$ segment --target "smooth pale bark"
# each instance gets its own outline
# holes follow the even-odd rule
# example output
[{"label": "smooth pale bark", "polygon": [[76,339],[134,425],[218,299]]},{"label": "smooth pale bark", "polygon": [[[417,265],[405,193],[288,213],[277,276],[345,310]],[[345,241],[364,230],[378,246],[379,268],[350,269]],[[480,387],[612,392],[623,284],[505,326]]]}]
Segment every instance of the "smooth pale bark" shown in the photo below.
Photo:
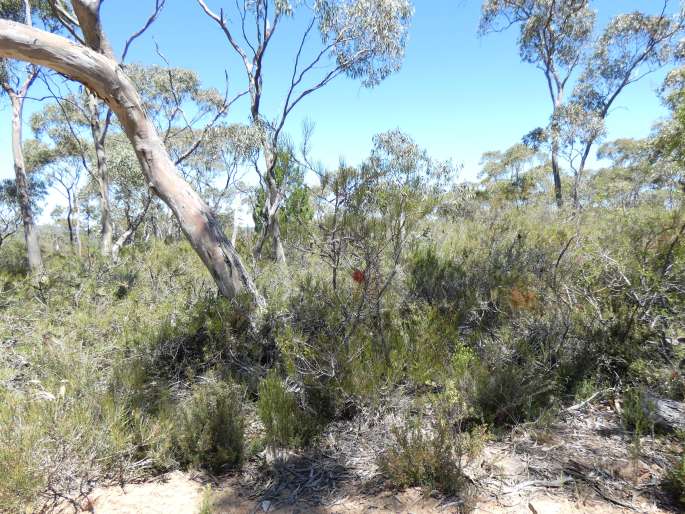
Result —
[{"label": "smooth pale bark", "polygon": [[266,148],[265,153],[268,165],[267,174],[270,180],[267,180],[268,188],[266,195],[269,201],[266,204],[267,223],[265,228],[272,241],[274,259],[279,263],[286,263],[286,258],[282,242],[278,212],[279,212],[281,192],[278,187],[275,174],[276,160],[276,148]]},{"label": "smooth pale bark", "polygon": [[23,226],[29,266],[31,272],[35,274],[42,272],[43,266],[38,236],[31,207],[29,190],[22,145],[22,128],[24,97],[12,93],[10,94],[12,109],[12,147],[17,195]]},{"label": "smooth pale bark", "polygon": [[102,128],[100,122],[98,108],[98,101],[94,94],[88,92],[88,99],[87,103],[89,118],[89,122],[93,139],[96,157],[96,171],[95,176],[98,186],[100,201],[101,220],[100,243],[100,251],[103,256],[108,256],[112,255],[113,235],[111,209],[109,191],[109,180],[105,147]]},{"label": "smooth pale bark", "polygon": [[[65,38],[6,20],[0,20],[0,57],[24,60],[53,69],[83,84],[107,103],[117,117],[139,160],[142,171],[152,191],[170,208],[191,245],[212,275],[222,295],[233,299],[239,291],[245,289],[259,308],[265,306],[265,302],[259,293],[233,246],[222,231],[220,225],[207,205],[179,174],[152,122],[147,117],[135,87],[115,60],[90,48],[75,44]],[[83,2],[74,1],[73,5],[88,45],[94,48],[108,47],[101,34],[98,14],[83,8]]]},{"label": "smooth pale bark", "polygon": [[264,228],[264,232],[259,245],[257,255],[261,256],[263,246],[266,240],[270,238],[272,245],[272,255],[276,262],[282,263],[286,262],[285,254],[281,236],[280,225],[278,214],[279,211],[277,203],[279,198],[279,192],[273,181],[269,181],[264,210],[264,214],[266,218],[266,222]]},{"label": "smooth pale bark", "polygon": [[135,219],[129,225],[125,231],[123,232],[112,246],[111,251],[112,260],[116,262],[118,259],[120,250],[131,238],[145,218],[151,203],[152,198],[148,196],[148,198],[143,209]]},{"label": "smooth pale bark", "polygon": [[273,247],[273,251],[275,256],[276,261],[280,263],[285,263],[286,261],[284,249],[282,242],[280,227],[280,223],[277,215],[274,215],[271,226],[271,231]]},{"label": "smooth pale bark", "polygon": [[[561,209],[563,205],[562,185],[561,180],[561,174],[559,162],[559,141],[560,137],[558,127],[555,125],[556,121],[553,121],[551,136],[551,160],[554,185],[555,199],[557,208]],[[564,91],[562,86],[558,84],[558,90],[555,98],[550,85],[550,90],[554,107],[554,114],[556,114],[563,105]]]},{"label": "smooth pale bark", "polygon": [[80,232],[80,210],[77,196],[74,192],[72,201],[73,203],[73,224],[74,234],[77,251],[78,256],[81,257],[83,252],[82,251],[82,242]]},{"label": "smooth pale bark", "polygon": [[276,262],[282,263],[286,263],[286,259],[281,237],[280,224],[278,217],[281,197],[282,194],[278,186],[275,174],[276,158],[276,153],[267,140],[262,143],[267,164],[266,181],[265,202],[263,210],[263,215],[265,219],[262,235],[254,251],[255,258],[261,258],[264,245],[267,239],[270,239],[272,243],[272,255]]}]

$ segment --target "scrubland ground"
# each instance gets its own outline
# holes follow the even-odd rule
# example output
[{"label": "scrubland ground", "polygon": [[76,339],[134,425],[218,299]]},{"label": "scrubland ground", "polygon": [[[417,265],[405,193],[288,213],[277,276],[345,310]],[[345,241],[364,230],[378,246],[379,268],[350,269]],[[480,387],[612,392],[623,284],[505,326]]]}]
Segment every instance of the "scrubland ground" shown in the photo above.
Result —
[{"label": "scrubland ground", "polygon": [[[218,299],[209,276],[185,242],[152,240],[128,246],[115,264],[87,252],[82,258],[53,251],[46,259],[47,273],[39,279],[27,276],[20,241],[3,244],[0,307],[0,504],[5,512],[93,511],[98,512],[550,512],[677,512],[683,499],[682,428],[678,419],[665,424],[655,411],[652,398],[684,400],[685,250],[682,239],[683,218],[676,209],[591,209],[563,216],[547,207],[483,206],[477,197],[471,205],[421,221],[393,247],[384,228],[363,238],[358,223],[349,222],[358,235],[348,263],[329,259],[323,251],[293,252],[287,269],[267,262],[252,264],[269,308],[248,322],[249,305]],[[249,256],[250,240],[240,240],[239,251]]]},{"label": "scrubland ground", "polygon": [[[678,508],[660,486],[669,473],[671,460],[678,452],[678,441],[668,438],[641,437],[639,441],[622,427],[612,402],[605,400],[562,415],[554,423],[519,426],[500,440],[486,442],[481,453],[463,469],[471,487],[467,498],[451,497],[416,487],[397,489],[380,473],[374,463],[382,449],[385,431],[398,422],[394,415],[365,422],[359,420],[333,425],[324,435],[327,442],[316,454],[296,453],[280,456],[284,460],[265,473],[265,454],[246,464],[242,473],[216,477],[204,473],[175,471],[145,482],[97,488],[79,506],[103,514],[175,512],[192,514],[201,512],[236,513],[271,512],[294,513],[316,512],[345,513],[370,512],[406,513],[463,512],[465,500],[472,513],[529,513],[571,514],[589,512],[604,514],[635,512],[655,513],[678,512]],[[64,513],[74,509],[65,505]]]}]

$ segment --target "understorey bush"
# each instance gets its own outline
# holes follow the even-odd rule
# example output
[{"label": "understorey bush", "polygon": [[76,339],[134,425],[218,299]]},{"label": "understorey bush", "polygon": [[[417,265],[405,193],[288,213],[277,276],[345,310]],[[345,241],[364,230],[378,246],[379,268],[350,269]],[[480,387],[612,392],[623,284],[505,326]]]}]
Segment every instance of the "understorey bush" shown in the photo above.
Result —
[{"label": "understorey bush", "polygon": [[217,380],[210,375],[193,386],[188,397],[182,401],[177,410],[173,439],[178,459],[182,465],[191,467],[204,468],[214,473],[241,466],[244,454],[244,420],[242,412],[242,394],[237,386]]}]

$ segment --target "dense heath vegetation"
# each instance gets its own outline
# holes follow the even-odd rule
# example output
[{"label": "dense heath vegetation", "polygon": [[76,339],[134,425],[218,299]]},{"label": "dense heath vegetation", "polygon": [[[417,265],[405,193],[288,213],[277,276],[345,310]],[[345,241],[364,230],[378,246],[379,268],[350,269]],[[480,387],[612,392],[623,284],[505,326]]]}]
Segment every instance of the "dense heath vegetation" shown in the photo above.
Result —
[{"label": "dense heath vegetation", "polygon": [[[454,163],[438,161],[399,129],[376,135],[370,155],[357,164],[328,169],[313,163],[306,144],[294,145],[283,130],[287,111],[273,122],[260,112],[257,90],[251,89],[251,124],[224,123],[228,100],[189,70],[121,64],[178,172],[208,207],[231,272],[246,272],[229,285],[221,269],[201,255],[203,248],[172,205],[177,200],[154,189],[154,170],[143,170],[125,129],[97,96],[76,85],[41,104],[21,145],[25,181],[5,180],[0,186],[0,510],[14,512],[77,501],[97,483],[120,482],[177,469],[201,469],[216,475],[236,469],[265,450],[279,457],[286,450],[308,451],[329,423],[352,418],[401,394],[413,405],[377,457],[381,471],[399,488],[418,485],[452,495],[466,495],[470,486],[461,468],[485,443],[523,422],[540,423],[597,392],[623,398],[626,429],[659,435],[640,399],[646,394],[685,401],[685,86],[679,43],[683,18],[631,13],[598,28],[589,2],[562,2],[571,12],[550,12],[573,25],[537,26],[548,1],[485,1],[481,30],[486,33],[505,19],[521,26],[522,60],[541,66],[546,75],[577,80],[565,98],[555,85],[550,125],[532,131],[510,148],[485,153],[479,181],[463,182]],[[313,15],[332,47],[333,69],[374,86],[399,67],[411,5],[399,0],[370,1],[331,2]],[[606,140],[603,123],[616,96],[644,69],[671,69],[660,93],[671,114],[645,140]],[[34,25],[59,34],[89,34],[77,1],[68,3],[35,2]],[[371,44],[376,56],[354,61],[348,46],[335,47],[335,33],[356,8],[368,14],[350,29],[362,43],[370,30],[385,43]],[[48,194],[63,194],[67,207],[50,212],[51,222],[39,226],[38,254],[30,255],[26,213],[37,216]],[[246,188],[245,170],[256,170],[260,180],[243,199],[255,228],[236,225],[235,195]],[[25,68],[6,59],[0,73],[7,95],[16,101]],[[685,460],[675,461],[663,489],[685,504]],[[0,1],[0,17],[24,23],[20,2]],[[546,30],[559,40],[559,54],[546,59],[538,35]],[[276,16],[298,16],[300,7],[276,1]],[[263,20],[273,15],[249,6],[247,15]],[[247,66],[248,80],[257,85],[256,70]],[[377,24],[392,20],[380,36]],[[108,59],[112,50],[94,48]]]}]

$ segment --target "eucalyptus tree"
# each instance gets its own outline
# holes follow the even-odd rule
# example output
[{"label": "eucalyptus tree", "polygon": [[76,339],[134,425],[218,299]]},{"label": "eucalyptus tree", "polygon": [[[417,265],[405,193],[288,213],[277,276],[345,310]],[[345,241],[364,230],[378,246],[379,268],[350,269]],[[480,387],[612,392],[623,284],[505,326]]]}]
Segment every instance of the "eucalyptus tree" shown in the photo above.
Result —
[{"label": "eucalyptus tree", "polygon": [[660,11],[654,15],[637,12],[618,15],[610,21],[598,37],[594,35],[596,14],[592,9],[590,0],[572,0],[561,2],[553,0],[487,0],[483,3],[480,33],[503,30],[513,25],[520,25],[519,48],[522,60],[534,64],[543,71],[553,107],[547,135],[549,139],[557,205],[563,204],[560,162],[560,155],[564,155],[574,175],[572,194],[574,206],[578,207],[578,190],[593,145],[605,135],[604,122],[616,100],[626,87],[666,64],[669,59],[674,41],[682,32],[684,19],[682,12],[672,17],[667,14],[669,0],[660,2]]},{"label": "eucalyptus tree", "polygon": [[481,158],[482,169],[479,177],[484,184],[496,192],[502,194],[505,199],[515,201],[518,205],[526,202],[537,186],[537,173],[540,168],[540,156],[536,150],[525,144],[519,143],[503,151],[493,151],[485,152]]},{"label": "eucalyptus tree", "polygon": [[[48,126],[51,132],[63,132],[60,139],[70,136],[77,144],[82,163],[88,174],[97,184],[101,227],[100,234],[100,251],[105,256],[112,254],[113,234],[110,195],[110,184],[105,143],[112,120],[112,109],[102,109],[102,103],[95,93],[84,87],[80,94],[71,93],[65,98],[55,94],[47,81],[45,82],[55,101],[55,106],[48,106],[41,115],[34,120],[34,130],[40,131]],[[83,38],[77,33],[76,26],[78,22],[69,6],[62,0],[49,0],[49,4],[54,17],[77,40],[83,43]],[[120,61],[122,65],[133,42],[147,30],[157,18],[165,4],[165,0],[155,0],[154,9],[141,28],[133,33],[125,42]],[[85,130],[93,144],[86,143],[86,137],[81,133]]]},{"label": "eucalyptus tree", "polygon": [[[76,249],[79,256],[82,252],[82,247],[80,234],[79,193],[81,186],[81,175],[85,168],[85,161],[79,156],[78,143],[70,138],[59,138],[64,134],[54,133],[54,144],[49,146],[42,141],[35,139],[26,141],[24,148],[27,171],[33,176],[39,176],[44,180],[46,185],[53,187],[66,200],[65,220],[69,235],[69,240],[72,247]],[[32,116],[32,122],[39,116]]]},{"label": "eucalyptus tree", "polygon": [[42,110],[33,114],[31,118],[31,125],[36,137],[50,141],[54,150],[63,159],[77,158],[77,164],[97,186],[100,221],[100,252],[106,256],[111,254],[113,230],[111,212],[110,185],[105,148],[105,140],[109,129],[110,121],[102,111],[99,100],[86,88],[79,92],[56,92],[51,84],[46,80],[47,87],[51,93],[53,101],[45,104]]},{"label": "eucalyptus tree", "polygon": [[[325,86],[341,75],[361,80],[365,87],[375,86],[400,67],[403,57],[408,25],[412,15],[412,7],[409,0],[318,0],[311,2],[296,0],[242,0],[227,3],[226,9],[213,10],[205,0],[196,0],[204,13],[219,26],[226,38],[228,45],[242,62],[247,79],[250,96],[250,120],[259,128],[263,165],[256,168],[264,194],[263,217],[266,221],[255,253],[259,255],[265,239],[271,239],[275,260],[285,262],[285,253],[282,245],[278,213],[286,193],[280,188],[276,173],[280,138],[289,115],[304,98]],[[290,17],[302,24],[302,31],[296,36],[290,74],[277,80],[285,85],[285,93],[276,112],[265,113],[263,100],[264,86],[264,71],[275,34],[284,28]],[[273,57],[282,62],[283,55]],[[317,30],[320,38],[314,41]]]},{"label": "eucalyptus tree", "polygon": [[[215,214],[220,215],[226,200],[232,194],[239,164],[245,161],[245,154],[251,154],[250,142],[240,125],[225,125],[222,120],[231,104],[246,93],[240,93],[230,100],[216,89],[203,87],[197,74],[189,69],[134,64],[125,66],[127,73],[138,89],[145,111],[154,124],[182,177],[203,197]],[[135,171],[135,156],[115,131],[106,145],[108,152],[112,152],[112,184],[114,191],[116,218],[120,221],[123,230],[114,243],[114,255],[131,238],[139,226],[150,228],[153,235],[169,237],[174,229],[165,209],[148,195],[146,182]]]},{"label": "eucalyptus tree", "polygon": [[685,40],[677,46],[675,54],[677,66],[669,72],[663,84],[660,92],[664,103],[670,111],[670,117],[659,123],[656,128],[653,140],[653,147],[654,155],[660,159],[667,159],[675,164],[680,169],[680,176],[676,179],[677,187],[685,194]]},{"label": "eucalyptus tree", "polygon": [[[40,68],[34,64],[25,65],[9,59],[0,59],[0,87],[10,100],[12,112],[11,122],[12,126],[12,151],[14,164],[16,187],[16,198],[19,203],[30,270],[34,273],[42,272],[43,266],[38,234],[31,206],[29,190],[29,182],[26,171],[22,146],[22,130],[24,105],[28,92],[38,76]],[[43,0],[0,0],[0,18],[14,21],[32,27],[35,19],[48,29],[54,30],[55,26],[52,22],[50,8],[47,2]]]},{"label": "eucalyptus tree", "polygon": [[590,7],[590,0],[570,0],[566,1],[546,0],[484,0],[480,25],[480,33],[485,33],[504,30],[514,25],[520,25],[520,33],[518,42],[520,55],[523,61],[533,64],[543,72],[552,105],[552,123],[550,128],[551,150],[551,160],[556,202],[560,208],[563,204],[560,164],[559,160],[560,144],[560,129],[555,122],[558,113],[566,99],[568,84],[575,70],[582,64],[583,54],[592,37],[595,20],[595,13]]},{"label": "eucalyptus tree", "polygon": [[[112,257],[116,261],[121,250],[134,236],[150,210],[156,210],[156,203],[146,183],[145,179],[139,171],[139,166],[135,152],[123,134],[118,133],[110,135],[107,139],[106,148],[112,192],[112,215],[114,222],[118,229],[115,233],[112,246]],[[153,231],[156,231],[156,220],[153,220],[154,226]]]},{"label": "eucalyptus tree", "polygon": [[180,175],[155,126],[142,107],[142,102],[135,86],[119,65],[106,38],[100,17],[101,0],[71,0],[74,17],[70,30],[85,42],[81,43],[6,19],[0,20],[0,57],[17,59],[48,67],[85,85],[107,103],[117,117],[124,132],[133,146],[143,174],[152,191],[164,201],[174,214],[191,245],[209,270],[221,293],[228,298],[234,298],[243,288],[258,306],[264,306],[264,302],[233,246],[220,229],[216,218],[207,205],[186,181]]},{"label": "eucalyptus tree", "polygon": [[579,146],[578,155],[572,155],[570,161],[574,176],[574,184],[572,194],[574,205],[578,207],[578,191],[592,147],[604,135],[604,122],[616,100],[626,87],[671,62],[675,48],[676,41],[682,34],[685,27],[685,10],[672,17],[665,12],[670,2],[665,0],[659,13],[651,15],[640,12],[633,12],[619,15],[611,20],[595,43],[587,59],[568,107],[561,115],[561,124],[567,127],[567,146]]},{"label": "eucalyptus tree", "polygon": [[80,166],[76,163],[64,159],[57,163],[53,164],[49,173],[48,179],[64,198],[67,203],[66,214],[65,218],[68,230],[70,243],[73,249],[75,247],[78,255],[82,256],[82,245],[80,229],[80,192],[79,185],[81,178],[81,171]]},{"label": "eucalyptus tree", "polygon": [[[276,214],[283,239],[291,245],[295,245],[299,242],[308,238],[308,232],[313,216],[313,211],[310,200],[309,188],[304,184],[305,167],[296,160],[293,146],[286,142],[277,150],[274,176],[278,189],[283,192],[284,199],[278,213]],[[252,215],[256,232],[262,233],[268,221],[265,215],[264,207],[266,200],[266,194],[263,188],[256,188],[254,196]],[[261,238],[258,244],[263,244],[265,240]],[[258,253],[261,252],[261,248],[257,247]]]},{"label": "eucalyptus tree", "polygon": [[155,65],[147,66],[132,64],[124,66],[127,74],[136,87],[143,102],[143,107],[155,125],[177,166],[184,176],[195,187],[204,179],[191,176],[196,170],[186,164],[203,144],[207,143],[208,136],[217,137],[216,124],[224,117],[232,103],[247,93],[240,93],[231,99],[214,88],[203,88],[199,76],[193,71],[188,69]]},{"label": "eucalyptus tree", "polygon": [[598,155],[601,159],[610,161],[610,165],[593,173],[590,182],[590,190],[591,196],[588,200],[599,206],[610,206],[624,209],[634,207],[650,192],[658,191],[664,184],[662,183],[664,168],[664,163],[656,164],[652,162],[651,140],[619,139],[603,144],[598,151]]},{"label": "eucalyptus tree", "polygon": [[21,221],[21,216],[18,210],[15,196],[12,193],[16,185],[10,180],[6,179],[0,182],[0,247],[10,237],[15,234]]},{"label": "eucalyptus tree", "polygon": [[[18,194],[15,180],[9,179],[0,180],[0,245],[17,232],[22,223],[22,215],[17,198]],[[34,174],[28,176],[28,189],[32,212],[39,213],[38,203],[47,193],[46,186],[43,180]]]}]

